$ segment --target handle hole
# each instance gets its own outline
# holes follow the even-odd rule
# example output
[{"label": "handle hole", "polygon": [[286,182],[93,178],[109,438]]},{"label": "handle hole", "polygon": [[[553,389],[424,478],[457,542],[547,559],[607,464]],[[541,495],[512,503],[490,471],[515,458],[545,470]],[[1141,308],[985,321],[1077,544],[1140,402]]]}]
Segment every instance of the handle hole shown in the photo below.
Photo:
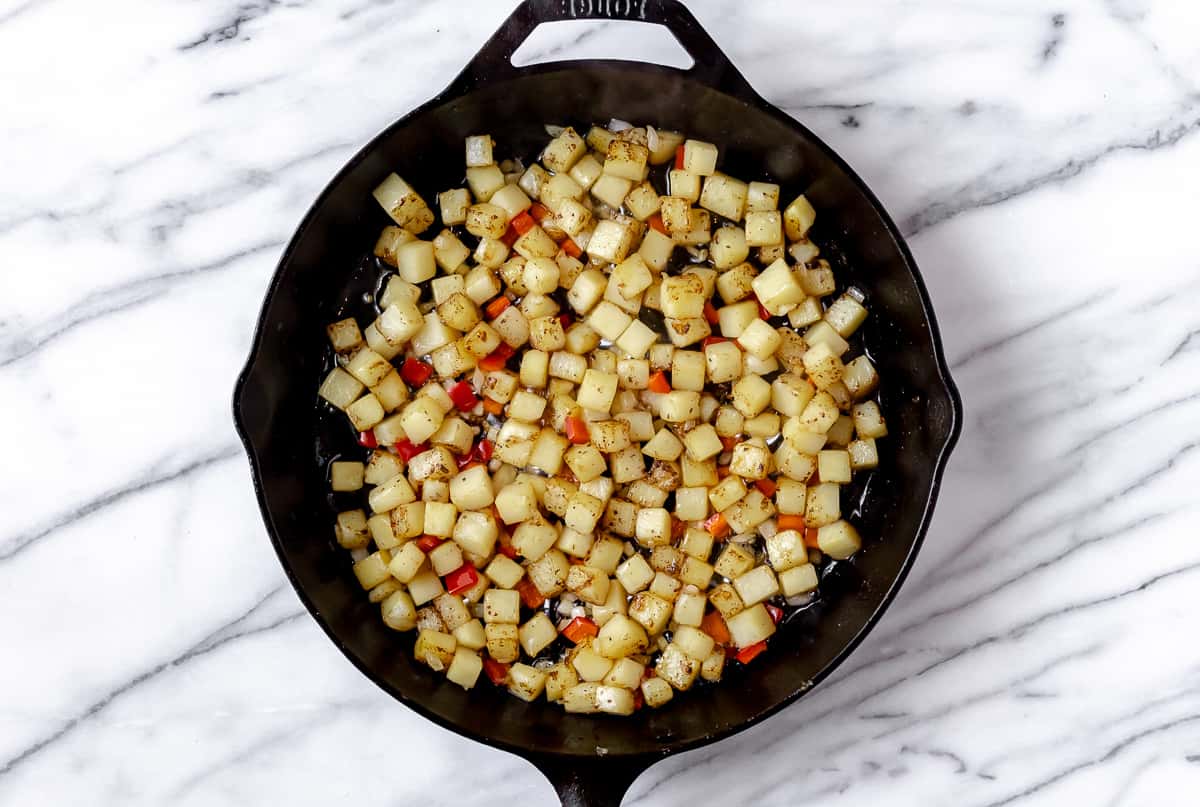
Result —
[{"label": "handle hole", "polygon": [[688,70],[696,63],[668,30],[660,25],[621,20],[562,20],[540,24],[514,52],[511,58],[512,64],[517,67],[555,61],[567,61],[585,59],[622,59],[647,62]]}]

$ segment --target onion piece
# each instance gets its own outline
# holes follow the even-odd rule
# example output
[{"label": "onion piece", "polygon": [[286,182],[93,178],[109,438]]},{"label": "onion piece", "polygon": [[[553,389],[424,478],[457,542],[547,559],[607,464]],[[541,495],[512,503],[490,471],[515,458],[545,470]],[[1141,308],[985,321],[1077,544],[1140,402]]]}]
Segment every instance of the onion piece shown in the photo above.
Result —
[{"label": "onion piece", "polygon": [[624,120],[613,118],[610,121],[607,127],[610,132],[619,132],[634,128],[632,124]]},{"label": "onion piece", "polygon": [[865,292],[854,286],[850,286],[846,291],[846,295],[850,297],[862,305],[866,298]]},{"label": "onion piece", "polygon": [[549,136],[553,137],[557,137],[564,131],[566,127],[552,124],[545,124],[544,129]]},{"label": "onion piece", "polygon": [[656,129],[652,126],[647,125],[646,129],[647,133],[647,146],[651,152],[657,151],[659,144],[659,138]]}]

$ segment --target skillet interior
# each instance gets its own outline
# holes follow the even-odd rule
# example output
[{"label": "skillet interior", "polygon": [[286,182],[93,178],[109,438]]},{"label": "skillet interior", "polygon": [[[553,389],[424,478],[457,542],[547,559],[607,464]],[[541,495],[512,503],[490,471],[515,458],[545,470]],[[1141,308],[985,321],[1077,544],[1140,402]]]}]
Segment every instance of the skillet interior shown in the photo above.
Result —
[{"label": "skillet interior", "polygon": [[[853,647],[899,583],[921,538],[942,465],[958,430],[956,394],[946,373],[927,299],[905,247],[862,183],[809,132],[768,106],[742,101],[663,68],[622,62],[578,62],[532,68],[461,97],[434,100],[385,131],[347,166],[315,204],[281,262],[264,307],[254,348],[236,394],[235,413],[254,466],[262,510],[284,567],[314,616],[348,657],[380,686],[431,719],[480,741],[532,755],[594,755],[599,746],[612,755],[658,755],[711,741],[770,714],[828,673]],[[861,337],[883,376],[883,407],[892,434],[880,442],[881,468],[869,479],[869,495],[856,518],[867,545],[851,565],[841,563],[823,583],[824,601],[788,626],[749,670],[731,670],[724,685],[679,697],[668,707],[621,719],[573,716],[547,703],[526,704],[485,684],[467,693],[410,659],[413,636],[388,630],[351,575],[347,554],[334,544],[326,478],[318,458],[355,448],[343,416],[323,414],[315,392],[326,366],[325,325],[347,312],[365,312],[361,298],[373,278],[358,268],[386,219],[369,192],[389,170],[397,170],[427,198],[461,180],[463,136],[490,131],[507,151],[529,155],[546,142],[543,123],[605,121],[614,117],[676,129],[720,145],[723,170],[746,179],[762,178],[764,165],[789,198],[804,189],[819,212],[813,239],[840,263],[838,278],[866,290],[871,315]]]}]

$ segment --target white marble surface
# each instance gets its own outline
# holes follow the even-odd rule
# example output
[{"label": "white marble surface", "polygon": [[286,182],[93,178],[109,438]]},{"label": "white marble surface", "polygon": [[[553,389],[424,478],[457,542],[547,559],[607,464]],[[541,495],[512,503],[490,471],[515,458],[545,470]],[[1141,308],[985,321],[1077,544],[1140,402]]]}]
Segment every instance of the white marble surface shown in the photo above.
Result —
[{"label": "white marble surface", "polygon": [[[1187,805],[1200,799],[1200,658],[1196,613],[1200,572],[1196,490],[1200,482],[1200,190],[1200,6],[1179,0],[976,0],[847,0],[800,4],[694,2],[695,12],[760,92],[820,133],[860,171],[903,225],[929,284],[969,415],[927,544],[903,593],[871,637],[832,679],[777,717],[730,740],[662,762],[634,784],[627,805],[710,803],[719,781],[724,803],[787,805]],[[202,3],[0,0],[0,380],[7,459],[0,466],[0,804],[403,804],[554,804],[551,788],[526,762],[457,738],[400,707],[357,674],[302,612],[266,541],[227,406],[266,283],[285,241],[315,194],[352,151],[396,116],[439,90],[499,23],[512,3],[210,0]],[[551,32],[530,49],[654,58],[663,40],[603,27],[568,47],[580,32]]]}]

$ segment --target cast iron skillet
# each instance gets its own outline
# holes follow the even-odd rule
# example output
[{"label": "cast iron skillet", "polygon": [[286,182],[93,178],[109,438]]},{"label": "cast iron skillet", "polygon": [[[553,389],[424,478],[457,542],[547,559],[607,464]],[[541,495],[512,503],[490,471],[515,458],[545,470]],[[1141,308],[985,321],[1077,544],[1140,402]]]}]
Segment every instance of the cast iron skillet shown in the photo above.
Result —
[{"label": "cast iron skillet", "polygon": [[[662,756],[716,741],[771,715],[809,690],[842,662],[880,616],[907,572],[929,522],[943,467],[960,430],[961,404],[944,360],[930,303],[908,248],[877,200],[848,166],[812,133],[758,96],[686,9],[673,0],[526,0],[443,93],[397,121],[356,155],[320,195],[289,245],[270,284],[247,364],[237,383],[233,414],[250,459],[262,514],[284,569],[316,621],[357,668],[402,703],[449,730],[527,758],[548,776],[567,805],[616,805],[635,777]],[[860,337],[883,377],[883,408],[892,434],[879,442],[882,466],[868,479],[869,494],[852,510],[868,545],[851,563],[835,564],[823,575],[819,602],[785,623],[768,651],[747,668],[730,668],[722,685],[678,697],[663,710],[643,709],[630,718],[568,715],[555,705],[524,703],[485,684],[465,692],[411,660],[412,637],[390,632],[354,581],[345,553],[332,542],[331,511],[322,459],[356,448],[343,419],[328,416],[315,395],[328,356],[323,326],[348,313],[366,314],[363,294],[373,291],[376,273],[364,257],[386,219],[369,192],[389,171],[397,170],[427,197],[459,182],[464,135],[488,132],[526,157],[547,141],[542,124],[604,122],[614,117],[676,129],[722,146],[722,169],[746,178],[762,178],[764,166],[790,197],[804,190],[819,212],[813,238],[839,266],[839,279],[866,290],[871,316]],[[696,61],[689,71],[622,61],[580,61],[514,68],[509,56],[540,22],[574,18],[639,20],[666,26]]]}]

